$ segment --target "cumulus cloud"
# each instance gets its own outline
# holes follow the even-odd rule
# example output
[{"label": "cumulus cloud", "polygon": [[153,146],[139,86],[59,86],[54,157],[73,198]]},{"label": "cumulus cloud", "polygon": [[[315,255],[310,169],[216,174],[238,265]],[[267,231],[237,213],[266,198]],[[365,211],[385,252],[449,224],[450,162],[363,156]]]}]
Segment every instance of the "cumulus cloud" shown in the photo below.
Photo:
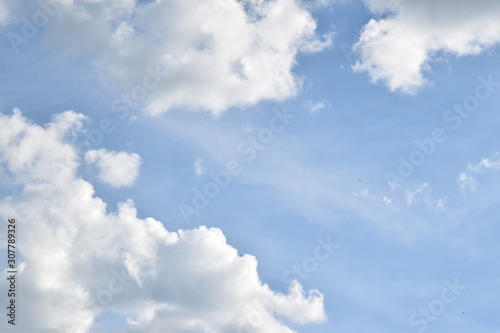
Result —
[{"label": "cumulus cloud", "polygon": [[[298,323],[325,321],[322,295],[316,289],[305,293],[298,282],[292,283],[288,294],[276,293],[260,280],[257,271],[257,259],[249,255],[240,256],[235,248],[228,245],[220,229],[203,227],[175,232],[167,231],[162,223],[152,218],[139,219],[134,204],[130,199],[120,203],[114,212],[95,194],[92,185],[78,176],[79,158],[73,143],[85,117],[70,110],[58,115],[44,127],[31,123],[17,110],[11,115],[0,115],[0,167],[21,188],[16,194],[0,199],[0,213],[2,224],[9,218],[15,218],[20,226],[17,248],[19,263],[18,279],[23,282],[18,291],[19,313],[25,319],[17,322],[17,329],[26,332],[90,332],[95,326],[96,318],[107,313],[114,313],[127,319],[129,332],[294,332],[281,321],[283,317]],[[5,233],[0,238],[0,247],[6,248]],[[1,279],[0,289],[7,290],[6,279]],[[5,330],[7,324],[4,319],[0,324],[0,330]]]},{"label": "cumulus cloud", "polygon": [[414,93],[426,83],[425,72],[430,71],[432,62],[440,56],[456,56],[475,55],[500,42],[500,2],[493,0],[488,0],[477,2],[462,0],[422,0],[418,1],[398,0],[364,0],[369,10],[378,15],[384,14],[378,19],[372,19],[363,27],[359,41],[353,46],[359,57],[353,67],[356,72],[367,72],[372,82],[381,82],[387,85],[391,91],[399,91],[405,93]]},{"label": "cumulus cloud", "polygon": [[139,155],[135,153],[132,153],[108,151],[104,149],[100,149],[98,150],[92,150],[87,152],[84,159],[89,163],[95,164],[98,167],[99,171],[98,177],[101,182],[105,183],[117,188],[119,187],[132,186],[139,174],[139,168],[141,163],[141,159]]},{"label": "cumulus cloud", "polygon": [[77,0],[73,1],[47,0],[58,4],[57,14],[48,21],[45,37],[69,52],[86,55],[120,85],[126,94],[113,105],[116,111],[144,106],[151,114],[158,114],[174,108],[186,108],[196,110],[208,110],[217,115],[228,108],[251,105],[263,100],[281,100],[295,95],[301,85],[301,78],[292,72],[298,52],[317,52],[331,44],[331,35],[316,36],[316,24],[309,11],[298,0],[160,0],[137,3],[133,0],[121,1],[94,0],[90,1]]}]

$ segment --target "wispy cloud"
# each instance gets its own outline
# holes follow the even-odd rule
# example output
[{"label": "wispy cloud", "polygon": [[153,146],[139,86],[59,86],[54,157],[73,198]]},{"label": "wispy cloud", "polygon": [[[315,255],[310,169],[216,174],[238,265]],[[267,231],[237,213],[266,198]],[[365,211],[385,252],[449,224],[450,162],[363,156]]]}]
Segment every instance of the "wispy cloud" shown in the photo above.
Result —
[{"label": "wispy cloud", "polygon": [[478,183],[478,179],[473,176],[474,175],[478,176],[488,171],[500,170],[500,153],[496,152],[489,158],[482,158],[479,162],[474,164],[470,163],[468,164],[466,172],[462,172],[458,177],[457,182],[461,192],[463,193],[467,190],[473,190],[477,187]]}]

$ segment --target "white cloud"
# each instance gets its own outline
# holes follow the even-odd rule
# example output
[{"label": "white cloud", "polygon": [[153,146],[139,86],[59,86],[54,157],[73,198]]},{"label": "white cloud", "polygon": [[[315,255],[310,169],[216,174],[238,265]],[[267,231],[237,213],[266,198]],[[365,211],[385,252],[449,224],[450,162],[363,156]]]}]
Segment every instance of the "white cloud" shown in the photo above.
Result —
[{"label": "white cloud", "polygon": [[[314,290],[305,295],[299,283],[293,283],[288,294],[277,293],[261,282],[257,272],[257,260],[251,255],[239,256],[237,250],[228,245],[220,229],[203,227],[175,232],[167,231],[162,223],[152,218],[139,219],[132,200],[120,203],[116,211],[111,211],[101,199],[95,196],[92,185],[77,176],[78,160],[74,145],[70,143],[71,133],[80,131],[84,117],[71,111],[56,116],[44,127],[31,123],[17,111],[11,116],[0,115],[0,164],[9,176],[23,188],[19,193],[0,200],[1,223],[5,223],[7,217],[16,219],[22,227],[19,231],[18,256],[20,261],[18,279],[24,282],[19,287],[18,299],[30,301],[18,304],[23,320],[17,321],[18,330],[28,332],[50,331],[91,332],[97,317],[106,312],[111,311],[128,319],[130,332],[244,332],[243,325],[253,332],[294,332],[281,322],[282,318],[302,323],[324,321],[323,295]],[[6,279],[1,279],[0,290],[7,290]],[[5,330],[7,324],[4,319],[0,324],[0,330]],[[6,247],[5,238],[2,234],[0,246]]]},{"label": "white cloud", "polygon": [[359,192],[354,194],[356,198],[357,197],[360,197],[365,198],[371,201],[373,201],[377,200],[376,196],[370,193],[367,189],[364,189]]},{"label": "white cloud", "polygon": [[98,176],[100,181],[117,188],[119,187],[132,186],[139,174],[139,168],[141,163],[141,159],[139,155],[135,153],[130,154],[125,152],[120,152],[108,151],[104,149],[97,150],[92,150],[87,152],[84,159],[89,163],[95,164],[99,170]]},{"label": "white cloud", "polygon": [[477,2],[465,0],[424,0],[416,1],[394,0],[364,0],[368,8],[376,14],[387,13],[385,17],[378,19],[372,19],[363,27],[359,41],[355,45],[355,49],[358,53],[359,59],[353,67],[356,72],[367,72],[373,82],[382,82],[388,86],[391,91],[400,91],[406,93],[414,93],[426,83],[424,72],[430,70],[430,64],[440,55],[451,55],[456,56],[475,55],[500,42],[500,2],[493,0],[488,0]]},{"label": "white cloud", "polygon": [[331,105],[327,102],[323,101],[319,101],[311,105],[310,109],[310,113],[315,113],[320,111]]},{"label": "white cloud", "polygon": [[193,165],[194,167],[194,171],[197,176],[199,176],[203,175],[206,171],[205,164],[202,158],[197,158],[194,163]]},{"label": "white cloud", "polygon": [[414,189],[413,190],[407,189],[407,193],[406,200],[408,206],[411,206],[418,203],[420,200],[419,196],[420,197],[425,190],[429,188],[429,184],[427,183],[421,183]]},{"label": "white cloud", "polygon": [[461,172],[457,180],[457,184],[458,184],[462,193],[466,190],[474,190],[478,184],[478,180],[471,175],[478,174],[493,170],[500,170],[500,154],[497,152],[493,154],[492,158],[481,158],[480,162],[475,164],[469,163],[467,167],[467,172]]},{"label": "white cloud", "polygon": [[361,190],[361,191],[354,193],[354,196],[363,198],[371,202],[382,202],[387,205],[391,205],[392,201],[391,199],[385,196],[383,196],[377,197],[377,196],[366,189]]},{"label": "white cloud", "polygon": [[432,190],[430,184],[426,182],[418,184],[416,187],[410,188],[406,188],[406,206],[413,206],[422,205],[427,210],[436,212],[437,211],[441,211],[445,209],[445,205],[448,200],[447,197],[441,197],[437,198],[434,196],[432,196]]},{"label": "white cloud", "polygon": [[467,173],[463,172],[464,173],[460,173],[459,178],[458,176],[457,182],[459,186],[462,193],[466,190],[468,189],[473,191],[477,183],[477,179],[471,176],[467,175]]},{"label": "white cloud", "polygon": [[301,86],[301,78],[292,72],[298,52],[316,52],[331,45],[331,35],[316,36],[316,23],[307,9],[298,0],[158,0],[138,5],[135,1],[74,0],[61,2],[57,15],[50,19],[45,36],[55,45],[61,46],[68,52],[86,55],[122,87],[128,97],[115,104],[116,109],[144,107],[152,114],[158,114],[174,108],[203,109],[218,114],[229,108],[251,105],[263,100],[282,100],[295,95]]},{"label": "white cloud", "polygon": [[482,158],[480,162],[476,164],[469,164],[467,168],[468,171],[476,173],[481,172],[488,169],[496,170],[500,169],[500,157],[498,153],[496,153],[493,155],[499,159],[495,160],[488,158]]}]

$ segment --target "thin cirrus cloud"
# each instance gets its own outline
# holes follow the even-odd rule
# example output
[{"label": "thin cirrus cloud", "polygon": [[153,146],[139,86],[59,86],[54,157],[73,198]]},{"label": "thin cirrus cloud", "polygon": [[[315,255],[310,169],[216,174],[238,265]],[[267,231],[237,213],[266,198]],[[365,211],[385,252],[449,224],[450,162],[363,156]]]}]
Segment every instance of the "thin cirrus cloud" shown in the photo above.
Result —
[{"label": "thin cirrus cloud", "polygon": [[138,154],[134,153],[108,151],[105,149],[100,149],[98,150],[90,150],[85,155],[86,162],[97,165],[98,171],[98,179],[102,182],[116,188],[130,186],[134,183],[139,174],[139,168],[142,160]]},{"label": "thin cirrus cloud", "polygon": [[[293,282],[287,294],[276,293],[259,279],[256,258],[249,255],[240,256],[235,248],[228,245],[221,230],[202,226],[191,230],[167,231],[162,223],[152,218],[139,219],[132,200],[119,203],[116,212],[109,212],[106,203],[94,194],[93,185],[78,176],[79,158],[74,143],[77,133],[82,131],[84,116],[71,111],[55,115],[50,123],[43,127],[32,123],[16,109],[12,115],[0,115],[0,162],[5,171],[21,189],[17,194],[0,199],[0,211],[4,221],[14,215],[23,229],[23,238],[16,246],[22,257],[18,275],[23,284],[18,298],[31,300],[22,306],[22,317],[31,319],[18,322],[20,331],[63,331],[81,333],[92,331],[99,316],[111,312],[126,318],[129,332],[248,332],[295,332],[282,323],[282,317],[297,323],[321,322],[326,319],[322,294],[315,290],[305,293],[299,282]],[[3,278],[0,287],[5,291],[7,282]],[[6,321],[1,321],[0,329],[5,329]],[[6,247],[4,239],[1,246]]]},{"label": "thin cirrus cloud", "polygon": [[425,73],[430,71],[432,63],[436,59],[449,56],[455,56],[476,55],[500,42],[500,2],[493,0],[487,0],[478,2],[463,0],[424,0],[418,1],[406,0],[364,0],[368,8],[374,15],[385,15],[380,19],[372,19],[363,27],[359,41],[353,46],[359,57],[352,69],[358,72],[366,72],[370,78],[372,82],[385,84],[392,92],[414,93],[423,87],[427,81]]},{"label": "thin cirrus cloud", "polygon": [[[264,100],[282,100],[296,95],[301,86],[302,78],[293,73],[298,52],[318,52],[331,44],[331,35],[316,36],[316,23],[307,8],[298,1],[282,0],[265,1],[259,0],[238,1],[234,0],[161,0],[138,3],[134,1],[64,1],[48,0],[52,5],[50,9],[53,13],[43,34],[46,41],[70,54],[83,55],[97,65],[96,69],[105,73],[124,90],[123,98],[114,103],[113,108],[117,111],[141,107],[151,114],[159,114],[175,108],[210,111],[217,115],[229,108],[252,105]],[[37,10],[31,6],[31,11]]]}]

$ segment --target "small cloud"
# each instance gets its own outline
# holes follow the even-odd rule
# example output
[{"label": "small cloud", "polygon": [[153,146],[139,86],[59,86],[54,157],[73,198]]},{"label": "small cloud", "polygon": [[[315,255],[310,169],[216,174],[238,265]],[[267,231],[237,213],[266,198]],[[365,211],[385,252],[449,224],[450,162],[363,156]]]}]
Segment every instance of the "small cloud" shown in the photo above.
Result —
[{"label": "small cloud", "polygon": [[366,189],[364,189],[359,192],[354,193],[355,198],[356,197],[360,197],[366,199],[371,202],[382,202],[388,205],[392,203],[391,199],[385,196],[380,197],[370,192]]},{"label": "small cloud", "polygon": [[477,179],[476,179],[471,176],[469,176],[465,173],[461,173],[458,178],[457,181],[458,184],[462,193],[464,193],[467,189],[472,190],[474,190],[477,183]]},{"label": "small cloud", "polygon": [[369,201],[373,201],[376,200],[376,196],[370,193],[367,189],[364,189],[359,192],[354,194],[356,197],[360,197],[368,199]]},{"label": "small cloud", "polygon": [[333,45],[333,42],[332,42],[334,34],[333,32],[329,32],[329,33],[324,34],[320,37],[314,37],[316,38],[312,41],[308,41],[304,43],[300,51],[314,53],[319,52]]},{"label": "small cloud", "polygon": [[95,164],[99,170],[98,178],[102,182],[116,188],[121,187],[132,186],[139,174],[139,168],[141,163],[141,159],[139,155],[134,153],[130,154],[122,151],[121,152],[109,151],[102,149],[97,150],[92,150],[87,152],[85,156],[85,161],[88,163]]},{"label": "small cloud", "polygon": [[330,105],[328,102],[324,101],[320,101],[315,103],[310,107],[310,113],[315,113],[321,110],[327,108],[325,107],[330,107]]},{"label": "small cloud", "polygon": [[[500,169],[500,159],[494,160],[487,158],[482,158],[480,162],[474,165],[473,164],[469,164],[467,168],[468,171],[477,172],[475,173],[480,172],[486,169],[489,169],[496,170]],[[500,154],[496,153],[495,152],[494,156],[498,156]]]},{"label": "small cloud", "polygon": [[447,197],[443,197],[437,198],[432,195],[432,189],[429,183],[425,182],[420,184],[413,189],[406,189],[407,194],[406,197],[406,203],[408,207],[415,206],[419,205],[419,208],[423,208],[429,211],[437,212],[446,209],[445,204],[448,199]]},{"label": "small cloud", "polygon": [[478,182],[478,180],[471,175],[474,174],[478,174],[482,173],[486,171],[495,170],[500,170],[500,154],[496,151],[491,158],[481,158],[480,162],[475,164],[469,163],[467,167],[467,172],[461,172],[457,180],[457,183],[460,188],[460,190],[463,194],[466,190],[474,190]]},{"label": "small cloud", "polygon": [[436,203],[436,208],[439,210],[443,210],[445,207],[446,198],[439,198]]},{"label": "small cloud", "polygon": [[407,198],[406,202],[408,206],[411,206],[418,203],[420,201],[419,197],[429,185],[428,183],[423,183],[419,185],[418,185],[416,189],[412,191],[413,190],[407,190]]},{"label": "small cloud", "polygon": [[194,165],[194,171],[197,176],[200,176],[206,173],[206,167],[204,162],[202,158],[197,158],[193,165]]}]

